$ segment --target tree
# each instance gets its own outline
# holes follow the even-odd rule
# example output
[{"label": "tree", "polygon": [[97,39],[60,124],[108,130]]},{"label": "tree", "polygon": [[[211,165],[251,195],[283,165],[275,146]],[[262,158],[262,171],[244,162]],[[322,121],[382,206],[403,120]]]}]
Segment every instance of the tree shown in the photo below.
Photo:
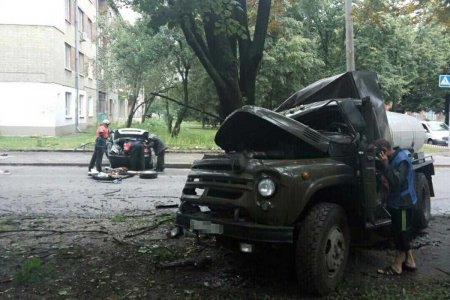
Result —
[{"label": "tree", "polygon": [[324,63],[317,50],[318,46],[318,38],[305,33],[306,30],[302,22],[290,17],[283,16],[278,18],[279,27],[276,33],[272,33],[270,38],[268,38],[259,76],[257,82],[257,105],[272,109],[276,107],[289,96],[301,88],[323,76],[320,70],[324,67]]},{"label": "tree", "polygon": [[355,38],[357,68],[377,71],[380,77],[385,100],[392,103],[392,109],[397,111],[422,109],[435,107],[435,98],[439,91],[436,83],[438,73],[444,69],[450,60],[450,56],[447,50],[449,43],[449,34],[442,25],[428,22],[429,18],[425,13],[416,14],[414,8],[410,6],[411,2],[382,0],[369,0],[361,2],[356,8],[355,13],[356,40]]},{"label": "tree", "polygon": [[328,76],[345,70],[345,36],[344,1],[340,0],[320,0],[316,1],[298,1],[297,7],[292,13],[297,19],[303,23],[305,28],[304,32],[304,36],[310,39],[314,39],[318,38],[317,49],[325,65],[324,73]]},{"label": "tree", "polygon": [[[255,84],[257,72],[262,58],[269,20],[272,1],[268,0],[253,1],[239,0],[138,0],[123,0],[142,13],[149,15],[157,28],[167,23],[172,27],[176,25],[181,29],[188,43],[214,83],[219,99],[219,114],[223,119],[234,110],[242,105],[244,97],[247,104],[255,104]],[[249,14],[255,6],[256,18],[254,24],[249,23]]]},{"label": "tree", "polygon": [[[101,64],[106,76],[110,82],[117,82],[127,90],[129,107],[128,108],[127,127],[131,126],[134,115],[139,108],[144,104],[144,115],[148,113],[149,108],[155,97],[151,93],[159,92],[171,85],[172,76],[168,73],[166,66],[166,61],[167,57],[165,49],[161,47],[161,36],[149,30],[147,26],[148,21],[144,19],[138,21],[132,25],[120,19],[117,19],[104,30],[104,34],[107,35],[109,44],[106,50],[102,54]],[[144,98],[142,104],[138,104],[138,98],[141,94]]]}]

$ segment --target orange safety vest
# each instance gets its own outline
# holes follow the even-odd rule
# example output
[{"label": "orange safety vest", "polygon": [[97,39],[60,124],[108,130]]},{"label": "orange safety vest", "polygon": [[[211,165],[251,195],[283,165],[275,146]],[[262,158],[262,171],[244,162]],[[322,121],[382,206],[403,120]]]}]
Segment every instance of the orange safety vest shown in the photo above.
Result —
[{"label": "orange safety vest", "polygon": [[109,132],[107,126],[106,126],[103,124],[101,124],[97,129],[96,133],[96,137],[99,137],[101,132],[102,134],[103,132],[103,137],[106,138],[110,137],[109,136]]}]

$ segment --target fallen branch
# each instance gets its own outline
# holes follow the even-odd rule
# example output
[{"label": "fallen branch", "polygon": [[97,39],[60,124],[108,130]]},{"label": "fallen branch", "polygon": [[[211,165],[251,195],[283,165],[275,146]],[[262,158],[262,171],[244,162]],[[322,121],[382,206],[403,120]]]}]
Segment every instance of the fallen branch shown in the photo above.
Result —
[{"label": "fallen branch", "polygon": [[[123,237],[125,238],[129,238],[137,236],[152,230],[156,229],[159,225],[160,224],[153,224],[153,225],[145,227],[139,228],[142,229],[140,232],[132,234],[128,234]],[[140,229],[136,229],[132,231],[136,231]]]},{"label": "fallen branch", "polygon": [[121,189],[119,189],[117,190],[105,193],[102,194],[105,196],[112,195],[113,194],[121,191]]},{"label": "fallen branch", "polygon": [[129,218],[136,218],[149,216],[153,216],[156,214],[154,213],[148,213],[150,214],[146,214],[132,215],[124,215],[124,217]]},{"label": "fallen branch", "polygon": [[0,280],[0,284],[8,283],[13,281],[13,278],[7,278],[9,279],[4,279]]},{"label": "fallen branch", "polygon": [[141,245],[134,244],[136,243],[127,242],[121,239],[114,237],[113,238],[113,242],[115,242],[121,245],[129,245],[137,247]]},{"label": "fallen branch", "polygon": [[61,234],[76,233],[93,233],[104,234],[108,234],[110,233],[106,231],[96,230],[74,230],[64,231],[58,230],[40,229],[20,229],[16,230],[0,230],[0,234],[9,233],[31,232],[48,232]]},{"label": "fallen branch", "polygon": [[193,259],[182,260],[178,261],[164,263],[160,263],[159,262],[158,267],[162,269],[167,269],[183,267],[204,268],[212,264],[212,259],[209,257],[205,257],[197,260]]},{"label": "fallen branch", "polygon": [[450,276],[450,272],[445,271],[438,267],[435,269],[437,270],[449,276]]},{"label": "fallen branch", "polygon": [[174,208],[178,208],[179,205],[177,204],[169,204],[165,205],[163,204],[159,204],[161,205],[156,205],[155,208],[158,209]]}]

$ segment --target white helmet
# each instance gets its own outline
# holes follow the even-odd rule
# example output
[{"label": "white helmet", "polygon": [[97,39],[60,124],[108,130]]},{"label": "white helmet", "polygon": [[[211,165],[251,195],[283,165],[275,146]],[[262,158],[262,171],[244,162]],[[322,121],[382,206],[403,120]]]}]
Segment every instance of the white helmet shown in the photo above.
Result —
[{"label": "white helmet", "polygon": [[102,122],[102,124],[106,124],[109,125],[110,123],[111,122],[107,119],[104,119]]}]

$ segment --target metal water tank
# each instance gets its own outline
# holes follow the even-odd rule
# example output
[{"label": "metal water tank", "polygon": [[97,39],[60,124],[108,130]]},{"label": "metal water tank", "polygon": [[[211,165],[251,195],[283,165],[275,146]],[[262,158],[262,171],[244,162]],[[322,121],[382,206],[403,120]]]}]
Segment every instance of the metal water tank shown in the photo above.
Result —
[{"label": "metal water tank", "polygon": [[417,152],[423,145],[426,141],[426,133],[421,123],[417,118],[404,114],[397,113],[393,112],[387,112],[386,111],[394,147],[399,147],[405,149],[414,149],[414,152]]}]

